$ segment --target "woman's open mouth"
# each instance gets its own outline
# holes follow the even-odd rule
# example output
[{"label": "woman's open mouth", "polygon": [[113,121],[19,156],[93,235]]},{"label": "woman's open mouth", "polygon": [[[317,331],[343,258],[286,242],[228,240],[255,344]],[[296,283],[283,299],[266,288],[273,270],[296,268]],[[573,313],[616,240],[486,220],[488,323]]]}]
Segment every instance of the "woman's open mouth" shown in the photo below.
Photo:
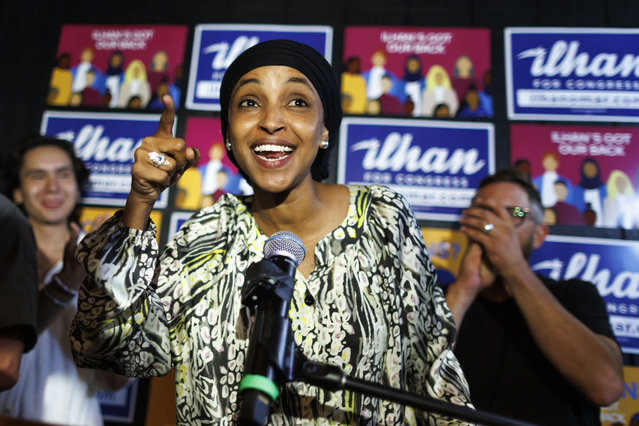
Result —
[{"label": "woman's open mouth", "polygon": [[270,144],[266,144],[264,145],[259,145],[254,148],[253,149],[257,156],[263,160],[269,162],[273,162],[282,160],[288,157],[294,149],[289,146]]}]

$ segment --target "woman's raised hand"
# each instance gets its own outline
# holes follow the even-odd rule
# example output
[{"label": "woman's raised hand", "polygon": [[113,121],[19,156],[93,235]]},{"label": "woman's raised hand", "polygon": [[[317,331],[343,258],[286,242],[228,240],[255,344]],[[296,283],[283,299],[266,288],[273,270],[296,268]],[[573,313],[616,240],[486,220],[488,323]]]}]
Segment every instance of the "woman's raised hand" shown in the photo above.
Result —
[{"label": "woman's raised hand", "polygon": [[132,168],[132,180],[131,187],[122,221],[130,227],[138,229],[144,229],[154,204],[164,190],[179,179],[187,168],[196,165],[200,157],[199,151],[195,148],[186,146],[184,139],[173,137],[173,129],[175,118],[175,109],[173,99],[168,95],[164,95],[162,99],[164,107],[157,130],[153,136],[144,138],[140,146],[135,151],[135,162]]}]

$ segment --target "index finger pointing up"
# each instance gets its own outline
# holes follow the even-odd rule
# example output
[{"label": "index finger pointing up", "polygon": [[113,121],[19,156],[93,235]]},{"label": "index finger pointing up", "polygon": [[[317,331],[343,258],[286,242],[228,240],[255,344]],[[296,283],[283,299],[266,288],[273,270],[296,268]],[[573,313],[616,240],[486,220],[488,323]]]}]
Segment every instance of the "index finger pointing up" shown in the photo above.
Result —
[{"label": "index finger pointing up", "polygon": [[170,95],[166,94],[161,98],[164,106],[160,119],[159,124],[154,136],[159,137],[173,137],[173,129],[175,117],[175,109],[174,102]]}]

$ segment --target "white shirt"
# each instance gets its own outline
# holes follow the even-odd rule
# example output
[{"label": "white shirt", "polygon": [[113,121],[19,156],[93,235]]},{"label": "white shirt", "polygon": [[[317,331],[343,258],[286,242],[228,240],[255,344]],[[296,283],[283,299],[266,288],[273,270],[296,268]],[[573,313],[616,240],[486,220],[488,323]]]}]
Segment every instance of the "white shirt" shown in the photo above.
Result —
[{"label": "white shirt", "polygon": [[[97,370],[76,368],[70,349],[69,331],[76,311],[77,299],[57,316],[47,329],[40,334],[34,349],[22,357],[18,383],[12,388],[0,394],[0,414],[11,417],[56,424],[85,426],[104,425],[97,393]],[[61,260],[46,275],[43,283],[48,283],[53,275],[61,271],[63,265]]]}]

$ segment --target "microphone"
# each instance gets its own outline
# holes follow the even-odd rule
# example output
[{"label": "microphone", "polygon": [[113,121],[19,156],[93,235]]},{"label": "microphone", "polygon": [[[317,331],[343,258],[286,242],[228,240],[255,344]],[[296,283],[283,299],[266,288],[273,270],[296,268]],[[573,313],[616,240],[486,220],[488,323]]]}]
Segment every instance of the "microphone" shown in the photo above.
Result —
[{"label": "microphone", "polygon": [[296,234],[288,231],[275,232],[265,243],[264,248],[264,257],[271,261],[292,277],[294,278],[295,270],[304,259],[306,254],[305,249],[301,240]]},{"label": "microphone", "polygon": [[264,244],[264,259],[249,266],[246,273],[246,282],[242,292],[242,304],[248,307],[257,307],[248,345],[244,375],[240,383],[241,401],[238,424],[243,425],[265,425],[271,406],[279,395],[279,389],[291,376],[294,362],[295,344],[290,327],[288,313],[290,309],[290,301],[293,293],[295,270],[303,260],[306,253],[301,239],[292,232],[283,231],[273,234]]}]

